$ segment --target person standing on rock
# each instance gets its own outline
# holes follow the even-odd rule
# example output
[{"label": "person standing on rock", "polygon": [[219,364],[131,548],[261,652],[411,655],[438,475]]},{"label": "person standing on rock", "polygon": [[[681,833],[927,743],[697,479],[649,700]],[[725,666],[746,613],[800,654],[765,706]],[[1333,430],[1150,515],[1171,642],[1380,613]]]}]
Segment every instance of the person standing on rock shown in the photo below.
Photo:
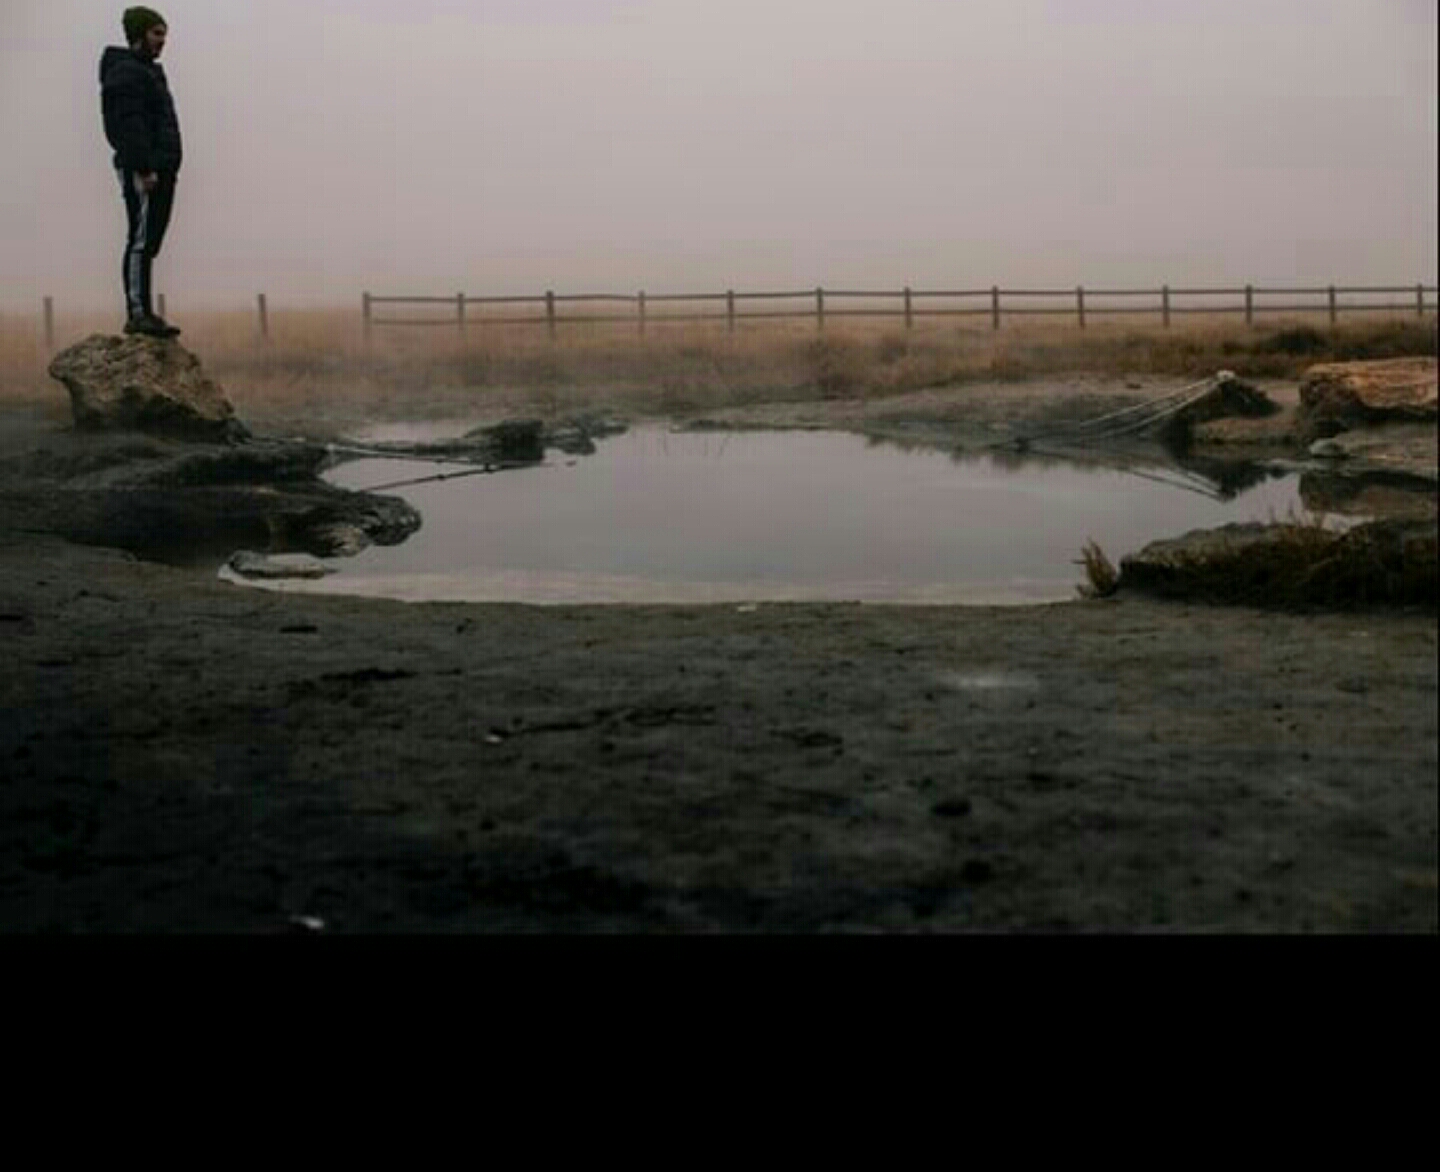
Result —
[{"label": "person standing on rock", "polygon": [[165,46],[168,27],[160,13],[144,6],[125,9],[121,22],[129,47],[108,46],[100,61],[101,96],[105,135],[114,152],[113,163],[121,182],[128,226],[122,273],[127,313],[125,333],[171,338],[181,332],[152,312],[151,271],[169,223],[182,156],[181,136],[174,104],[159,58]]}]

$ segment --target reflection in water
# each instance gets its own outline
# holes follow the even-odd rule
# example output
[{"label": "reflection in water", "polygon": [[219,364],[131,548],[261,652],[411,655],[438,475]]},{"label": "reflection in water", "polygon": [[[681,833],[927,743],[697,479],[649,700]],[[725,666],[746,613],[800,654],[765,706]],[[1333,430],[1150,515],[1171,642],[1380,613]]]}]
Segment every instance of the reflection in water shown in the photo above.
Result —
[{"label": "reflection in water", "polygon": [[1306,508],[1316,512],[1352,517],[1383,516],[1433,517],[1436,512],[1435,482],[1429,478],[1398,470],[1372,470],[1363,475],[1312,470],[1301,476],[1299,484],[1300,496]]},{"label": "reflection in water", "polygon": [[[1095,446],[1066,447],[1054,442],[1041,447],[1001,442],[981,449],[952,449],[947,454],[959,464],[989,457],[995,467],[1015,472],[1055,468],[1088,468],[1129,472],[1227,500],[1256,485],[1288,474],[1251,460],[1227,460],[1198,456],[1178,446],[1133,441]],[[887,436],[869,438],[871,444],[892,446],[903,452],[935,450],[921,440]]]},{"label": "reflection in water", "polygon": [[833,432],[673,432],[648,426],[601,441],[594,456],[548,458],[545,464],[487,476],[459,466],[363,458],[335,468],[329,478],[349,489],[426,478],[397,491],[425,517],[422,530],[405,543],[334,563],[339,572],[322,582],[285,588],[403,597],[546,602],[801,600],[1008,603],[1056,601],[1074,597],[1080,548],[1093,539],[1115,560],[1154,539],[1234,521],[1281,519],[1301,508],[1293,475],[1238,487],[1139,450],[1123,455],[1124,469],[1047,452],[946,453]]}]

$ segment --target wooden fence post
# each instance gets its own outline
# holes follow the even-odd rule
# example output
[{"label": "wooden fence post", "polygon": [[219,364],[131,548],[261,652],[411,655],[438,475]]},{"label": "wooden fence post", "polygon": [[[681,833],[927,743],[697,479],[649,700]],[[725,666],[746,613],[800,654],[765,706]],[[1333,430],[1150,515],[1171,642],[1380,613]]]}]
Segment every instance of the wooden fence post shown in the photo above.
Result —
[{"label": "wooden fence post", "polygon": [[367,291],[362,293],[362,319],[363,339],[367,342],[371,340],[372,322],[371,294]]},{"label": "wooden fence post", "polygon": [[992,286],[991,295],[991,305],[992,329],[997,331],[1000,327],[1000,291],[998,286]]},{"label": "wooden fence post", "polygon": [[553,341],[556,336],[556,321],[555,298],[553,291],[547,290],[545,294],[547,322],[549,336]]},{"label": "wooden fence post", "polygon": [[908,285],[903,289],[905,329],[909,330],[913,328],[912,290]]},{"label": "wooden fence post", "polygon": [[1424,288],[1423,283],[1417,283],[1416,288],[1416,309],[1417,317],[1423,317],[1424,311]]},{"label": "wooden fence post", "polygon": [[1078,322],[1079,328],[1083,330],[1086,324],[1085,315],[1085,303],[1083,286],[1077,286],[1076,293]]},{"label": "wooden fence post", "polygon": [[462,292],[456,294],[457,331],[463,337],[466,332],[466,295]]},{"label": "wooden fence post", "polygon": [[1164,328],[1169,328],[1171,324],[1170,288],[1167,284],[1162,287],[1162,323]]},{"label": "wooden fence post", "polygon": [[1334,285],[1330,285],[1327,290],[1328,296],[1328,303],[1329,321],[1333,325],[1337,322],[1337,306],[1336,289]]},{"label": "wooden fence post", "polygon": [[158,316],[163,319],[167,317],[167,307],[165,293],[157,293],[157,306]]},{"label": "wooden fence post", "polygon": [[49,296],[44,296],[43,301],[44,333],[47,352],[53,352],[55,343],[54,318],[54,311],[53,298]]},{"label": "wooden fence post", "polygon": [[1245,287],[1245,321],[1247,325],[1253,325],[1253,285],[1247,284]]},{"label": "wooden fence post", "polygon": [[733,333],[735,329],[735,295],[733,290],[727,290],[726,296],[727,318],[727,332]]},{"label": "wooden fence post", "polygon": [[647,306],[646,293],[643,289],[638,292],[637,299],[638,332],[641,337],[645,336],[646,330]]},{"label": "wooden fence post", "polygon": [[257,306],[259,327],[261,338],[268,341],[270,336],[269,332],[267,299],[266,294],[260,292],[257,296]]},{"label": "wooden fence post", "polygon": [[823,288],[817,287],[815,291],[816,303],[817,327],[817,331],[823,331],[825,317]]}]

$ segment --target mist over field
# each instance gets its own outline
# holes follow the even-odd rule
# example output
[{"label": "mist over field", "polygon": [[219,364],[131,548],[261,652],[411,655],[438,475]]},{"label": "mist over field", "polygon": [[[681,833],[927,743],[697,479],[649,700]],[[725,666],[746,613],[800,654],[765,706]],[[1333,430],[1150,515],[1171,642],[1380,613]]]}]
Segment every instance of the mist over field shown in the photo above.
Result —
[{"label": "mist over field", "polygon": [[[1435,282],[1437,243],[1437,4],[1427,0],[748,0],[159,0],[171,32],[164,58],[186,139],[176,218],[157,266],[157,284],[177,306],[241,305],[262,290],[280,304],[356,303],[361,289],[394,293],[634,291],[1023,284]],[[104,45],[121,43],[119,1],[0,0],[0,138],[6,162],[0,197],[0,310],[31,311],[45,293],[68,305],[117,309],[124,217],[99,120],[97,62]]]}]

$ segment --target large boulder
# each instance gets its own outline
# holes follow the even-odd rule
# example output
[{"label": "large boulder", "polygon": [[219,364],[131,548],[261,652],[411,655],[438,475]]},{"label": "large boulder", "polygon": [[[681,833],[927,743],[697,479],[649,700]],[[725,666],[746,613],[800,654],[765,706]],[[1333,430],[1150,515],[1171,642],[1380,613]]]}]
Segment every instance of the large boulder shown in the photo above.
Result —
[{"label": "large boulder", "polygon": [[1431,356],[1382,360],[1332,363],[1313,366],[1306,372],[1300,390],[1300,418],[1303,432],[1310,437],[1332,435],[1356,426],[1401,421],[1436,423],[1437,415],[1437,359]]},{"label": "large boulder", "polygon": [[183,440],[222,442],[243,439],[248,434],[221,388],[206,376],[197,357],[176,342],[139,335],[123,336],[93,335],[59,353],[50,364],[49,373],[68,388],[77,429],[138,431]]}]

